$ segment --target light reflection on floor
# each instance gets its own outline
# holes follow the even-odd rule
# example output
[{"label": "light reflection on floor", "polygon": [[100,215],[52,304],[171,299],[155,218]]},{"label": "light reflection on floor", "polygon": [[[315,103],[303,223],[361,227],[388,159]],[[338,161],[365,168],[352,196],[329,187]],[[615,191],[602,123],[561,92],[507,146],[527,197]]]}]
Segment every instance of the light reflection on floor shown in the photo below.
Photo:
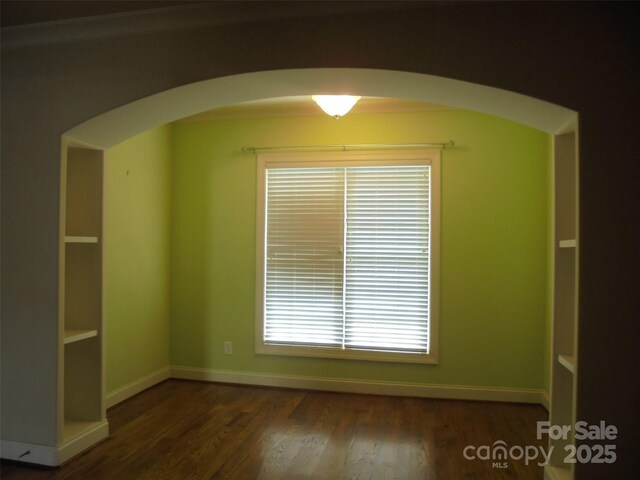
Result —
[{"label": "light reflection on floor", "polygon": [[351,433],[329,435],[323,432],[309,432],[308,428],[303,428],[292,425],[282,425],[282,428],[270,428],[263,432],[259,442],[262,465],[259,479],[284,478],[370,478],[403,479],[399,474],[408,468],[412,471],[431,471],[425,443],[420,439],[396,438],[390,441],[377,438],[356,429]]}]

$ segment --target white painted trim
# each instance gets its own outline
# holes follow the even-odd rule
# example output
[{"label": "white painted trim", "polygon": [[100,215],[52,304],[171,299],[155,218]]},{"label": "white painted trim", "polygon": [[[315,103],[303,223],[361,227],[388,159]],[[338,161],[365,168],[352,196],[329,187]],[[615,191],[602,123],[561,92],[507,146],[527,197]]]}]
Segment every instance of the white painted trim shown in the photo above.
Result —
[{"label": "white painted trim", "polygon": [[18,461],[38,465],[54,467],[64,463],[80,453],[92,447],[109,436],[109,422],[105,420],[100,422],[96,422],[94,426],[71,440],[63,444],[59,447],[49,446],[5,440],[2,440],[0,446],[0,456],[4,459]]},{"label": "white painted trim", "polygon": [[61,465],[80,453],[94,446],[99,442],[105,439],[109,436],[109,426],[108,421],[104,420],[104,421],[96,423],[95,427],[91,428],[82,434],[75,437],[58,448],[58,461],[57,465]]},{"label": "white painted trim", "polygon": [[577,133],[578,129],[579,120],[578,113],[573,114],[575,115],[569,115],[564,124],[560,125],[554,132],[548,132],[557,135],[576,131]]},{"label": "white painted trim", "polygon": [[[257,154],[256,235],[256,256],[255,351],[257,354],[378,361],[420,364],[438,364],[439,326],[440,231],[440,176],[441,151],[436,149],[399,150],[392,148],[378,151],[314,151],[291,153],[261,153]],[[360,350],[349,348],[319,347],[300,345],[272,345],[265,343],[264,336],[265,327],[266,277],[265,259],[266,255],[266,224],[267,170],[275,168],[310,167],[326,166],[330,167],[385,166],[392,165],[427,165],[431,167],[430,202],[430,220],[431,228],[429,238],[430,263],[429,280],[429,323],[428,328],[429,350],[428,354]]]},{"label": "white painted trim", "polygon": [[28,463],[49,466],[56,466],[59,464],[58,459],[58,450],[56,447],[6,440],[0,441],[0,455],[2,459],[18,461]]},{"label": "white painted trim", "polygon": [[535,389],[527,389],[449,385],[429,385],[389,382],[383,382],[343,379],[278,375],[195,368],[182,366],[171,366],[171,378],[249,385],[277,387],[362,394],[366,394],[444,399],[488,401],[544,404],[544,391]]},{"label": "white painted trim", "polygon": [[575,111],[524,95],[495,88],[437,76],[407,72],[370,69],[331,68],[309,68],[255,72],[215,78],[173,88],[114,109],[76,126],[64,134],[67,141],[109,148],[133,136],[155,127],[209,110],[245,102],[269,98],[312,95],[320,91],[329,94],[335,92],[354,92],[361,96],[401,98],[477,111],[501,117],[551,133],[556,131],[577,115]]},{"label": "white painted trim", "polygon": [[546,412],[550,412],[550,399],[549,392],[545,390],[540,390],[541,400],[540,404],[548,411]]},{"label": "white painted trim", "polygon": [[161,382],[170,378],[171,374],[171,367],[164,367],[143,377],[133,381],[117,389],[110,392],[106,395],[106,408],[109,408],[145,390]]}]

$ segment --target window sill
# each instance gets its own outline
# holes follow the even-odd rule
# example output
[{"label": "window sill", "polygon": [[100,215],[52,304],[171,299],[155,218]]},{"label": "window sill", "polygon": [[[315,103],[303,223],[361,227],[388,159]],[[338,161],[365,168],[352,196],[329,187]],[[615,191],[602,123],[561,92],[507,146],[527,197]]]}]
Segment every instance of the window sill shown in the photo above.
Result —
[{"label": "window sill", "polygon": [[303,357],[371,361],[387,362],[396,363],[427,364],[438,364],[438,357],[433,353],[429,354],[394,352],[363,350],[357,350],[353,349],[347,350],[329,347],[324,347],[277,345],[263,344],[261,343],[256,345],[256,354]]}]

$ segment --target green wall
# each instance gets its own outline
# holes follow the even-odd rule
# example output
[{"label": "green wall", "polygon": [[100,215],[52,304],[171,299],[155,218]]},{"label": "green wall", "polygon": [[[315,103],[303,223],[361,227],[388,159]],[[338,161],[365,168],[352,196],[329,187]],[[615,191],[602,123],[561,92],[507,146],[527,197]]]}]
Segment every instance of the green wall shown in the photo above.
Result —
[{"label": "green wall", "polygon": [[[548,389],[550,327],[550,140],[549,135],[505,120],[471,112],[446,110],[426,113],[352,114],[338,121],[325,117],[290,117],[209,122],[183,122],[146,132],[109,150],[105,174],[105,306],[107,393],[171,364],[228,371],[431,384],[466,385]],[[435,366],[268,356],[254,354],[255,254],[255,157],[239,150],[244,145],[270,145],[413,142],[455,139],[457,148],[443,151],[442,196],[440,364]],[[224,340],[234,341],[234,355],[223,356]]]},{"label": "green wall", "polygon": [[[180,122],[173,125],[171,293],[171,364],[228,371],[432,384],[534,388],[548,388],[549,292],[549,222],[551,149],[549,135],[506,120],[472,112],[447,110],[423,113],[351,114],[337,121],[326,116],[240,119],[211,122]],[[440,364],[420,365],[271,356],[254,354],[255,290],[255,212],[256,170],[254,154],[240,152],[242,146],[307,145],[354,143],[394,143],[451,140],[455,140],[457,147],[443,151],[442,178]],[[223,344],[227,339],[234,343],[234,355],[223,355]]]},{"label": "green wall", "polygon": [[105,166],[104,292],[106,359],[106,389],[108,393],[169,365],[170,265],[170,230],[171,126],[166,126],[143,133],[128,140],[107,151]]}]

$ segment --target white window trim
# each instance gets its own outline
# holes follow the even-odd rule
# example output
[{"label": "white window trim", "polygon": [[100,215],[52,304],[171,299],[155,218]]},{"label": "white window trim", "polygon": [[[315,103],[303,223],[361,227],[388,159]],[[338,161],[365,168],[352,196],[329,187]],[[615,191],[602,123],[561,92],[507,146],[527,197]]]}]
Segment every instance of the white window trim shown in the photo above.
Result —
[{"label": "white window trim", "polygon": [[[257,154],[256,252],[256,297],[255,350],[256,354],[377,361],[428,364],[438,364],[439,358],[440,236],[440,185],[441,181],[440,150],[415,150],[310,152]],[[265,263],[266,233],[266,167],[300,166],[303,162],[307,167],[320,166],[344,166],[347,162],[350,166],[365,165],[376,165],[371,161],[389,165],[389,160],[397,160],[402,165],[429,163],[431,167],[431,195],[430,270],[429,274],[430,296],[429,331],[429,353],[392,352],[345,349],[328,347],[281,345],[264,344],[264,314],[266,275]]]}]

